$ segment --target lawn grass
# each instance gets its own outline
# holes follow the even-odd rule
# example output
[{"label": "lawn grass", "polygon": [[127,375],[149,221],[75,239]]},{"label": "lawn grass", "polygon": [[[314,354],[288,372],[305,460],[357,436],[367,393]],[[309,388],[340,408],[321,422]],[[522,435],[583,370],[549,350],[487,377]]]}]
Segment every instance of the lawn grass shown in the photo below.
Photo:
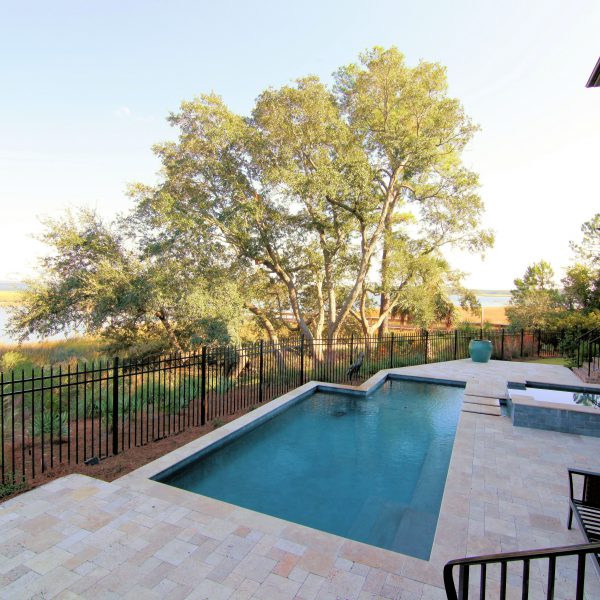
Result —
[{"label": "lawn grass", "polygon": [[535,360],[527,361],[528,362],[553,365],[567,366],[566,358],[558,357],[553,357],[551,358],[540,358]]}]

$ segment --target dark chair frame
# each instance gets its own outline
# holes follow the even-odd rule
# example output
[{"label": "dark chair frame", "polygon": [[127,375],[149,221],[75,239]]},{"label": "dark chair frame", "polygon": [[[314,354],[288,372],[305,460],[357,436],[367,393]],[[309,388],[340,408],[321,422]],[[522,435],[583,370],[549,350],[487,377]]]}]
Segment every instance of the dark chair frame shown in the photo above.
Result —
[{"label": "dark chair frame", "polygon": [[[568,468],[569,480],[569,490],[570,494],[569,501],[568,528],[571,529],[574,514],[580,528],[583,532],[586,538],[589,543],[595,543],[600,542],[600,473],[580,469]],[[583,477],[583,484],[581,496],[576,499],[574,491],[574,476]],[[597,571],[600,575],[600,555],[594,554]]]}]

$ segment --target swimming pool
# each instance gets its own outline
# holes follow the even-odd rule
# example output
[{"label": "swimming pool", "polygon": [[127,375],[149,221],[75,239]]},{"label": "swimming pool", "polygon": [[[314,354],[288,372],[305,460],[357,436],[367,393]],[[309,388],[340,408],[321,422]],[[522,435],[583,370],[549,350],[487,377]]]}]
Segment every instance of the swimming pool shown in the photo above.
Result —
[{"label": "swimming pool", "polygon": [[462,388],[412,381],[389,381],[369,396],[318,392],[296,403],[266,422],[212,451],[210,447],[192,462],[159,479],[165,483],[267,514],[348,538],[425,559],[429,558],[436,527],[463,395]]}]

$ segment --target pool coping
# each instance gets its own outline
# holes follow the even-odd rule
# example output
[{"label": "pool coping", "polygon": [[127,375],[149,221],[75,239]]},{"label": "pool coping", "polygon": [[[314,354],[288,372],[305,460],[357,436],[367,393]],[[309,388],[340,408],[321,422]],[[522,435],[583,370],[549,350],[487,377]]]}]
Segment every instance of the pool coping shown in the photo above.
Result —
[{"label": "pool coping", "polygon": [[215,450],[276,416],[302,400],[318,392],[339,393],[360,396],[366,396],[373,393],[389,380],[399,380],[412,381],[457,387],[465,387],[467,382],[462,380],[454,380],[443,378],[427,377],[397,373],[398,369],[388,369],[380,371],[358,386],[313,381],[306,383],[230,422],[141,467],[117,480],[118,483],[141,477],[159,483],[196,460],[209,451]]},{"label": "pool coping", "polygon": [[[351,395],[365,396],[373,393],[389,380],[400,380],[413,381],[466,388],[469,379],[414,375],[403,373],[406,367],[380,370],[358,386],[317,381],[310,381],[260,406],[228,423],[149,463],[122,477],[117,481],[128,480],[134,477],[141,477],[160,483],[162,479],[185,467],[211,449],[216,449],[274,417],[294,404],[317,392],[343,393]],[[547,403],[535,400],[525,394],[508,395],[508,388],[518,389],[520,386],[527,385],[552,389],[576,388],[576,386],[566,386],[544,382],[538,382],[517,376],[506,381],[507,390],[506,397],[501,399],[519,403],[525,405],[558,410],[573,410],[577,412],[590,412],[597,415],[599,410],[583,407],[566,405],[557,407],[556,403]],[[596,388],[581,386],[582,390],[593,390]]]}]

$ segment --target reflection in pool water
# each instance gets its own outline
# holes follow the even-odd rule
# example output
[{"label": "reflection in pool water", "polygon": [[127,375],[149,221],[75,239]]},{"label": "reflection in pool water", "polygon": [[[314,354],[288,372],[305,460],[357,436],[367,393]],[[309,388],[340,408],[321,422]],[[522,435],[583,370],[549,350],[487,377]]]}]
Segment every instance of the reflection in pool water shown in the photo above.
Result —
[{"label": "reflection in pool water", "polygon": [[598,408],[600,407],[600,395],[596,394],[588,393],[573,393],[573,401],[577,404],[582,406],[586,406]]}]

